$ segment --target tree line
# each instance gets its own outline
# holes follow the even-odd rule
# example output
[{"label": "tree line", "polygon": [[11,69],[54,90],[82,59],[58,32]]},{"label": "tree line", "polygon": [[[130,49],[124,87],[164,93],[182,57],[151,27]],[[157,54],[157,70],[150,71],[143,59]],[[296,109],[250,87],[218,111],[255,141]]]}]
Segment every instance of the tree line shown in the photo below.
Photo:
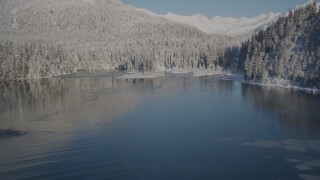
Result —
[{"label": "tree line", "polygon": [[306,87],[316,88],[320,88],[320,16],[319,5],[314,1],[289,12],[281,17],[275,22],[265,29],[258,32],[249,40],[242,43],[241,47],[229,48],[228,47],[223,56],[226,62],[230,64],[238,64],[236,71],[243,71],[246,79],[253,82],[264,83],[272,83],[281,80],[289,81],[288,84]]},{"label": "tree line", "polygon": [[209,35],[189,26],[175,23],[159,17],[155,17],[139,11],[116,0],[98,0],[94,1],[74,0],[32,0],[28,1],[16,0],[2,0],[0,8],[0,79],[12,79],[50,77],[72,72],[116,69],[127,71],[156,71],[173,68],[190,69],[194,68],[215,70],[220,67],[219,59],[225,48],[235,44],[236,40],[230,37],[222,35]]}]

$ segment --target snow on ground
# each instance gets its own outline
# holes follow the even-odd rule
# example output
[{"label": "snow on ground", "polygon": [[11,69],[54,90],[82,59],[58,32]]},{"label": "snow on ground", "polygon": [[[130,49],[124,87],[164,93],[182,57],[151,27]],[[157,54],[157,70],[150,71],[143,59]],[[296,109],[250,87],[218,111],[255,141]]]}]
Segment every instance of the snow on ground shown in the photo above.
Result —
[{"label": "snow on ground", "polygon": [[129,72],[126,74],[118,77],[118,78],[125,79],[151,79],[165,76],[168,73],[180,75],[178,74],[192,74],[193,77],[214,76],[219,76],[222,80],[241,81],[241,83],[244,79],[244,78],[243,74],[235,74],[229,73],[225,71],[217,70],[216,71],[210,70],[204,70],[194,69],[190,70],[176,69],[167,69],[165,70],[160,72],[154,73],[145,73],[133,72]]},{"label": "snow on ground", "polygon": [[222,75],[226,73],[222,71],[218,71],[204,70],[193,70],[193,76],[196,77],[209,76],[218,75]]},{"label": "snow on ground", "polygon": [[165,71],[166,73],[179,74],[188,74],[194,72],[191,70],[177,69],[166,69]]},{"label": "snow on ground", "polygon": [[154,73],[146,73],[130,72],[126,74],[119,77],[117,78],[128,79],[149,79],[161,77],[166,76],[164,75],[168,73],[177,74],[193,74],[191,75],[195,77],[210,76],[218,75],[228,80],[233,80],[242,79],[241,75],[235,74],[230,74],[226,72],[218,70],[217,71],[209,70],[201,70],[195,69],[191,70],[177,69],[167,69],[165,70],[160,72]]},{"label": "snow on ground", "polygon": [[283,79],[279,79],[273,78],[275,79],[270,79],[266,82],[261,83],[257,83],[248,81],[243,81],[244,84],[250,84],[264,86],[275,87],[291,89],[297,90],[304,91],[308,93],[316,94],[320,94],[320,90],[316,88],[309,88],[299,87],[297,82],[287,80]]},{"label": "snow on ground", "polygon": [[270,79],[269,81],[261,83],[257,83],[244,80],[244,75],[242,74],[234,74],[223,71],[201,70],[195,69],[191,70],[175,69],[168,69],[162,72],[152,73],[134,73],[136,72],[126,74],[119,77],[117,78],[126,79],[152,79],[161,77],[165,76],[166,73],[179,74],[192,74],[193,77],[214,76],[220,76],[221,80],[239,81],[245,84],[249,84],[263,86],[275,87],[291,89],[303,91],[314,94],[320,94],[320,90],[316,88],[307,88],[299,87],[297,83],[288,80],[280,79]]}]

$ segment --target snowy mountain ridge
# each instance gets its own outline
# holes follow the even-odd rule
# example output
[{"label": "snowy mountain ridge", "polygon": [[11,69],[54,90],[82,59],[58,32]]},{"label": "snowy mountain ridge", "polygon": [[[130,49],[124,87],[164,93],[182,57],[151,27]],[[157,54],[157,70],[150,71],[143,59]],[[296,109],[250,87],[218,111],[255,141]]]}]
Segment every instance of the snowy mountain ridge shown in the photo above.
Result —
[{"label": "snowy mountain ridge", "polygon": [[195,27],[204,32],[208,34],[221,34],[230,36],[235,37],[248,37],[252,35],[256,30],[259,30],[274,21],[278,19],[281,15],[281,13],[275,13],[271,12],[266,14],[262,14],[258,16],[249,18],[244,17],[240,18],[226,17],[217,16],[210,19],[210,18],[201,14],[197,14],[190,16],[184,16],[175,14],[170,12],[164,15],[159,15],[152,12],[146,9],[142,9],[136,8],[138,10],[146,13],[153,16],[158,16],[175,22],[189,25]]},{"label": "snowy mountain ridge", "polygon": [[164,17],[170,20],[181,23],[190,25],[196,27],[206,33],[211,34],[223,34],[231,36],[236,37],[250,36],[256,29],[259,29],[267,24],[269,24],[278,18],[282,14],[278,13],[272,13],[271,13],[259,15],[260,16],[249,18],[244,18],[223,17],[217,16],[210,19],[204,15],[198,14],[191,16],[182,16],[176,15],[172,13],[169,13],[163,16]]},{"label": "snowy mountain ridge", "polygon": [[[195,27],[204,32],[208,34],[221,34],[241,38],[247,38],[251,36],[255,32],[260,30],[269,25],[273,22],[277,20],[283,13],[276,13],[272,12],[264,14],[254,17],[248,17],[250,18],[245,17],[239,18],[215,16],[217,17],[209,18],[201,14],[197,14],[190,16],[184,16],[175,14],[170,12],[164,15],[156,14],[146,9],[142,9],[136,8],[138,10],[146,13],[153,16],[159,16],[175,22],[189,25]],[[314,2],[311,0],[303,5],[296,6],[295,9],[302,7],[304,7],[308,4]],[[319,3],[317,3],[317,4],[319,8]]]}]

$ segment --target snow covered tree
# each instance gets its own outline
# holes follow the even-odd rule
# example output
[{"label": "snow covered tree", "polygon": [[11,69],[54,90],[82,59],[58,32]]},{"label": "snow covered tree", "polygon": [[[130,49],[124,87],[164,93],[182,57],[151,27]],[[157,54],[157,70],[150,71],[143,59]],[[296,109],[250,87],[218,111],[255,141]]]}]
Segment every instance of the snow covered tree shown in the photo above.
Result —
[{"label": "snow covered tree", "polygon": [[306,87],[313,87],[320,88],[319,59],[318,53],[320,45],[320,27],[319,4],[310,1],[306,6],[300,7],[295,10],[290,10],[288,14],[281,17],[269,27],[264,30],[262,30],[251,38],[250,42],[242,44],[240,54],[240,62],[245,56],[244,67],[245,79],[256,82],[263,82],[275,79],[282,79],[291,81],[293,83]]},{"label": "snow covered tree", "polygon": [[[182,68],[186,69],[197,68],[210,69],[218,65],[217,61],[226,48],[237,44],[235,39],[221,35],[209,35],[189,26],[175,23],[159,17],[153,16],[126,5],[118,0],[97,0],[93,1],[75,0],[31,0],[27,1],[17,0],[2,0],[0,7],[0,40],[2,57],[0,61],[1,65],[0,79],[34,78],[54,76],[79,71],[114,70],[119,69],[130,71],[155,71],[166,68]],[[17,55],[22,58],[16,60]]]}]

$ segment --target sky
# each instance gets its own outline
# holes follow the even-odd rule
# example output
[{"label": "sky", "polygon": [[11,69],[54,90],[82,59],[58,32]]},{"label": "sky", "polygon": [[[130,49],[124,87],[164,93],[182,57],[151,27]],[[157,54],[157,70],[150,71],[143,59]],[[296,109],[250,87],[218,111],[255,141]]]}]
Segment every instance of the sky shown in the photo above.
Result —
[{"label": "sky", "polygon": [[[297,6],[308,2],[308,0],[122,0],[123,3],[132,5],[139,8],[144,8],[149,10],[158,14],[165,14],[171,12],[180,15],[192,15],[200,13],[208,17],[220,16],[229,17],[251,17],[270,12],[278,12],[283,13]],[[318,3],[320,0],[317,0]]]}]

